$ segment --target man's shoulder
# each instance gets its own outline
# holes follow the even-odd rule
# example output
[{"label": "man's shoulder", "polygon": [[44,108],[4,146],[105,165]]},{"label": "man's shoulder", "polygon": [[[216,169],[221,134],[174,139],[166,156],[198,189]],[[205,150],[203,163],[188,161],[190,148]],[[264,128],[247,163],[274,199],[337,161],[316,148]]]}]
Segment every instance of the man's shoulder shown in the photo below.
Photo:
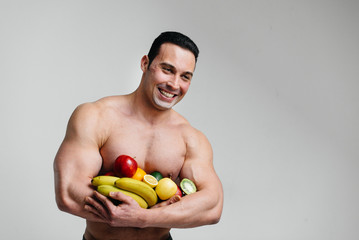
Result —
[{"label": "man's shoulder", "polygon": [[74,133],[82,135],[90,135],[96,138],[100,143],[107,137],[112,126],[114,121],[116,121],[116,109],[119,109],[119,104],[123,101],[122,96],[112,96],[110,97],[105,97],[93,102],[88,102],[78,105],[72,114],[69,121],[68,128],[68,133]]},{"label": "man's shoulder", "polygon": [[83,103],[77,106],[72,115],[70,119],[70,123],[81,125],[85,125],[89,126],[98,127],[102,125],[106,126],[110,120],[114,118],[117,109],[120,109],[121,103],[125,100],[123,100],[122,96],[111,96],[109,97],[105,97],[93,102],[89,102]]},{"label": "man's shoulder", "polygon": [[212,150],[211,144],[208,139],[206,135],[200,130],[194,127],[186,120],[182,125],[181,123],[179,129],[181,133],[181,134],[186,145],[186,147],[188,154],[192,154],[197,152],[201,152],[202,154],[206,153],[210,153]]},{"label": "man's shoulder", "polygon": [[181,130],[182,134],[186,140],[190,141],[191,140],[200,140],[206,137],[203,132],[191,125],[191,123],[183,116],[176,112],[175,113],[177,114],[178,128]]},{"label": "man's shoulder", "polygon": [[104,97],[94,102],[93,101],[93,105],[97,107],[98,109],[103,111],[106,110],[113,110],[123,106],[127,101],[126,100],[126,96],[122,95],[119,95],[115,96],[110,96]]},{"label": "man's shoulder", "polygon": [[109,113],[112,111],[114,111],[119,108],[124,101],[124,96],[109,96],[96,100],[97,101],[83,103],[78,106],[77,107],[74,112],[77,113],[86,115],[90,114],[94,114],[93,117],[100,116],[105,113]]},{"label": "man's shoulder", "polygon": [[187,119],[183,116],[174,110],[173,109],[171,110],[173,114],[171,115],[173,116],[171,120],[172,123],[176,125],[176,127],[180,129],[182,131],[193,131],[195,130]]}]

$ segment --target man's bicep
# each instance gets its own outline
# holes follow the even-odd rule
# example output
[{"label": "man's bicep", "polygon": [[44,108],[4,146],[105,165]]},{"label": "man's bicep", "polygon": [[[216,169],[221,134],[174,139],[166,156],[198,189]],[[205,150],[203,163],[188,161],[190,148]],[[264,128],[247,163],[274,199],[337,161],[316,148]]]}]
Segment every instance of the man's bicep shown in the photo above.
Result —
[{"label": "man's bicep", "polygon": [[213,165],[213,155],[212,148],[208,140],[202,133],[198,132],[195,138],[190,139],[187,145],[187,152],[186,157],[180,176],[182,178],[188,178],[195,182],[199,190],[209,187],[214,184],[218,184],[219,180],[215,172]]},{"label": "man's bicep", "polygon": [[65,175],[69,175],[74,178],[78,177],[85,176],[91,177],[98,173],[101,167],[102,163],[102,159],[98,149],[95,146],[85,145],[72,140],[67,140],[65,139],[60,148],[56,156],[55,161],[55,166],[57,170],[61,172]]},{"label": "man's bicep", "polygon": [[102,164],[102,159],[99,150],[99,134],[97,130],[98,128],[96,118],[96,113],[93,106],[89,104],[80,106],[75,110],[70,119],[68,125],[65,138],[59,149],[55,159],[55,166],[57,166],[59,170],[66,170],[66,173],[79,176],[84,175],[90,176],[97,173],[100,169]]},{"label": "man's bicep", "polygon": [[59,207],[66,211],[67,211],[79,214],[84,197],[90,195],[93,191],[90,186],[91,178],[97,174],[100,170],[102,165],[102,159],[99,150],[99,146],[97,142],[96,126],[88,116],[88,111],[84,111],[76,110],[70,119],[65,138],[59,149],[54,162],[55,183],[56,197]]},{"label": "man's bicep", "polygon": [[185,177],[191,179],[196,185],[198,191],[190,198],[190,202],[197,202],[196,208],[203,214],[200,219],[206,219],[204,223],[215,223],[219,221],[223,206],[223,188],[220,180],[214,169],[212,148],[206,137],[201,132],[195,137],[191,136],[192,143],[188,144],[188,153],[180,175],[182,179]]},{"label": "man's bicep", "polygon": [[54,162],[55,182],[56,192],[57,198],[61,204],[66,204],[66,202],[72,201],[76,202],[81,196],[76,197],[76,194],[81,195],[85,195],[86,193],[90,193],[90,188],[89,184],[92,177],[98,173],[101,167],[102,163],[101,157],[96,149],[90,147],[86,147],[74,141],[64,140],[57,154]]}]

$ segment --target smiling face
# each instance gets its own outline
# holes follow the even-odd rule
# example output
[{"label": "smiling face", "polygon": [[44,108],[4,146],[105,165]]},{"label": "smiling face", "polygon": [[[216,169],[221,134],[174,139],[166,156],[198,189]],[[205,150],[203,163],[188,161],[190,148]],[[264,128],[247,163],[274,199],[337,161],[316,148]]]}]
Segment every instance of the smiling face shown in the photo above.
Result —
[{"label": "smiling face", "polygon": [[150,66],[148,66],[148,57],[144,56],[141,61],[141,66],[143,73],[143,83],[145,87],[145,93],[155,107],[160,110],[166,110],[171,108],[183,98],[188,91],[195,67],[195,58],[192,52],[188,50],[171,43],[165,43],[160,46],[159,54],[155,57]]}]

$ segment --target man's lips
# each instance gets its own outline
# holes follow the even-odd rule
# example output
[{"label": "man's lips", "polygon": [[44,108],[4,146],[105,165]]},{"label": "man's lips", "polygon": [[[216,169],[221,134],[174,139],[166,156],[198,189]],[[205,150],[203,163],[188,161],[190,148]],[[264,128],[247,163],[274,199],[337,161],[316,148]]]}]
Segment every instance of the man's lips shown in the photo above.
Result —
[{"label": "man's lips", "polygon": [[177,94],[166,91],[160,88],[159,87],[159,92],[164,96],[168,98],[172,98],[176,96],[177,96]]}]

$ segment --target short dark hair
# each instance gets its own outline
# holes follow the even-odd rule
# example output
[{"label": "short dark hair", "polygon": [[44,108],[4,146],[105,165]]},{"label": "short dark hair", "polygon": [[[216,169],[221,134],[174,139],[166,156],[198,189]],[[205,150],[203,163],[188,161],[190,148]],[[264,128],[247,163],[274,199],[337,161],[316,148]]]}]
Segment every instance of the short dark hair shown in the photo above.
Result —
[{"label": "short dark hair", "polygon": [[199,50],[196,44],[188,37],[181,33],[172,31],[168,31],[160,34],[153,42],[148,54],[149,62],[149,67],[152,62],[154,58],[158,55],[159,51],[160,48],[163,43],[171,43],[179,46],[190,51],[194,54],[195,58],[195,62],[197,62],[197,59],[199,54]]}]

